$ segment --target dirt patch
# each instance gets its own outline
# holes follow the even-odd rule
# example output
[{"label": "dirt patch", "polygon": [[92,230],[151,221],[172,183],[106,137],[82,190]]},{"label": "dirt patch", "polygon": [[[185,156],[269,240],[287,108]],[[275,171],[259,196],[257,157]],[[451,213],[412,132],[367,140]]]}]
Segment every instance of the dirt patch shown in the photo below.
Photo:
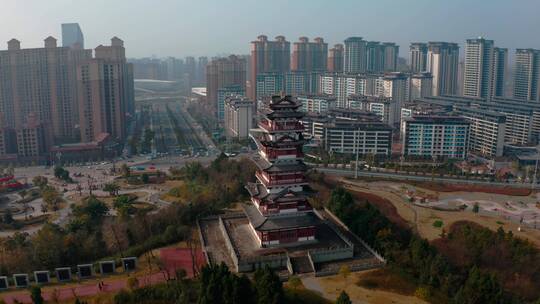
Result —
[{"label": "dirt patch", "polygon": [[392,292],[403,295],[413,296],[416,289],[416,285],[410,280],[405,280],[403,277],[396,274],[387,269],[377,269],[379,270],[372,271],[365,274],[360,277],[356,284],[361,287],[368,289],[379,289]]},{"label": "dirt patch", "polygon": [[524,188],[504,187],[500,187],[477,185],[445,184],[440,183],[428,182],[404,182],[409,184],[430,190],[438,192],[478,192],[498,194],[514,196],[527,196],[531,195],[532,190]]},{"label": "dirt patch", "polygon": [[372,272],[376,272],[380,270],[370,270],[351,274],[346,279],[339,275],[327,277],[319,279],[319,282],[325,293],[333,297],[334,299],[338,297],[342,290],[346,291],[354,303],[386,304],[390,303],[417,304],[429,303],[410,295],[400,294],[392,291],[388,291],[379,289],[367,288],[358,285],[357,282],[362,281],[366,278],[373,278]]}]

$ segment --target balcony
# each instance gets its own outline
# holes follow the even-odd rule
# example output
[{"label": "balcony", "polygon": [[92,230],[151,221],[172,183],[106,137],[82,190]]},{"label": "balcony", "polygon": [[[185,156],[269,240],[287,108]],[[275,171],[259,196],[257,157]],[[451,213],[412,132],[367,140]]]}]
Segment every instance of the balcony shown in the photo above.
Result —
[{"label": "balcony", "polygon": [[288,132],[293,131],[302,132],[304,131],[304,127],[302,123],[298,122],[287,124],[282,124],[273,122],[269,123],[268,121],[261,121],[260,123],[259,121],[259,126],[264,129],[271,132],[281,132],[279,131]]},{"label": "balcony", "polygon": [[299,151],[295,148],[291,149],[283,150],[268,148],[263,148],[262,151],[268,158],[273,160],[278,159],[286,159],[301,158],[305,157],[302,151]]},{"label": "balcony", "polygon": [[290,184],[294,184],[305,183],[307,182],[306,178],[302,175],[299,175],[294,178],[286,178],[282,179],[272,178],[267,177],[264,173],[256,172],[256,177],[267,186],[274,186]]}]

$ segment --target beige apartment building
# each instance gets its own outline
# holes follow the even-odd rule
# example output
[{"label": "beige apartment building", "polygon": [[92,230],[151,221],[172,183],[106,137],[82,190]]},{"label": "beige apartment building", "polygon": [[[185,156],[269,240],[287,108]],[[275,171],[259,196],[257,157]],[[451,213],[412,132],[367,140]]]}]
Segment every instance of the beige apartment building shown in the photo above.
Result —
[{"label": "beige apartment building", "polygon": [[44,40],[44,48],[21,49],[21,43],[15,39],[8,41],[8,50],[0,51],[0,91],[4,93],[0,95],[0,113],[7,128],[20,129],[26,124],[29,115],[35,113],[39,121],[44,124],[45,133],[56,142],[77,140],[78,135],[74,127],[77,123],[77,109],[75,83],[75,72],[77,64],[92,57],[91,50],[73,49],[66,47],[57,47],[57,42],[55,38],[49,37]]},{"label": "beige apartment building", "polygon": [[248,99],[243,97],[236,96],[234,97],[228,97],[225,101],[225,121],[224,119],[225,126],[226,136],[229,137],[241,139],[246,139],[249,135],[249,131],[252,127],[253,115],[253,106],[254,102]]},{"label": "beige apartment building", "polygon": [[[92,50],[85,50],[76,45],[71,47],[58,47],[56,38],[46,37],[43,48],[22,49],[19,41],[15,39],[9,41],[7,50],[0,51],[0,118],[0,155],[16,154],[20,160],[45,160],[52,146],[72,143],[93,141],[97,133],[109,133],[113,139],[121,139],[125,134],[125,115],[133,110],[134,95],[133,90],[133,71],[126,62],[123,42],[116,37],[112,39],[111,46],[100,46],[95,49],[95,58],[92,57]],[[82,83],[83,71],[86,82]],[[87,111],[91,104],[91,112]]]},{"label": "beige apartment building", "polygon": [[111,46],[106,46],[100,45],[95,50],[95,58],[87,61],[79,65],[77,69],[78,96],[79,112],[79,118],[82,142],[92,142],[102,134],[107,133],[114,139],[122,139],[125,135],[125,117],[128,99],[126,89],[129,85],[130,77],[126,62],[125,51],[122,40],[116,37],[111,39]]}]

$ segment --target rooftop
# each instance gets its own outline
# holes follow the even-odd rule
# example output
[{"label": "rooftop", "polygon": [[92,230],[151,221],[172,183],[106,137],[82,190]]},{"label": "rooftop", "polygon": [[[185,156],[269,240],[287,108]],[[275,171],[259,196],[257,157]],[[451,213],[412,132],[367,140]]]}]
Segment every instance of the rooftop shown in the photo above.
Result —
[{"label": "rooftop", "polygon": [[312,212],[284,216],[266,217],[261,214],[257,208],[257,207],[252,204],[243,204],[242,207],[246,215],[256,230],[261,231],[265,231],[296,228],[301,227],[306,227],[319,225],[322,221]]}]

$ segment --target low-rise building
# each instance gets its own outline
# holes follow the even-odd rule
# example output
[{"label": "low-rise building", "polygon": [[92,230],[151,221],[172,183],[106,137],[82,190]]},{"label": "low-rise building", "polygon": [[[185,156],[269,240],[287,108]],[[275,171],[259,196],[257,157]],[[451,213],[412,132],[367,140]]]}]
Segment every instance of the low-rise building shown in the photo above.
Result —
[{"label": "low-rise building", "polygon": [[506,116],[503,114],[491,111],[476,108],[464,107],[457,107],[456,112],[465,118],[470,121],[470,140],[469,149],[472,151],[488,157],[493,157],[502,156],[506,131]]},{"label": "low-rise building", "polygon": [[540,104],[531,102],[528,102],[505,98],[495,98],[488,102],[482,98],[455,96],[440,96],[436,97],[427,97],[416,100],[417,103],[434,104],[452,107],[453,111],[458,111],[458,108],[473,108],[481,111],[494,112],[505,116],[505,125],[504,142],[506,143],[523,145],[537,142],[540,135]]},{"label": "low-rise building", "polygon": [[457,116],[438,116],[431,115],[427,116],[416,116],[403,119],[401,128],[403,144],[401,153],[405,156],[413,156],[455,158],[462,159],[466,158],[469,141],[469,132],[470,122],[464,118]]},{"label": "low-rise building", "polygon": [[312,113],[305,116],[302,120],[304,127],[304,133],[307,137],[311,137],[329,152],[352,154],[358,153],[362,155],[367,154],[371,154],[388,156],[391,152],[392,136],[392,128],[379,120],[377,116],[372,113],[363,111],[363,117],[360,111],[356,111],[355,118],[350,118],[340,117],[339,111],[333,110],[327,115]]},{"label": "low-rise building", "polygon": [[388,156],[391,154],[392,136],[392,128],[384,123],[376,121],[360,121],[356,120],[336,118],[324,125],[324,146],[327,151],[347,154],[374,155]]}]

